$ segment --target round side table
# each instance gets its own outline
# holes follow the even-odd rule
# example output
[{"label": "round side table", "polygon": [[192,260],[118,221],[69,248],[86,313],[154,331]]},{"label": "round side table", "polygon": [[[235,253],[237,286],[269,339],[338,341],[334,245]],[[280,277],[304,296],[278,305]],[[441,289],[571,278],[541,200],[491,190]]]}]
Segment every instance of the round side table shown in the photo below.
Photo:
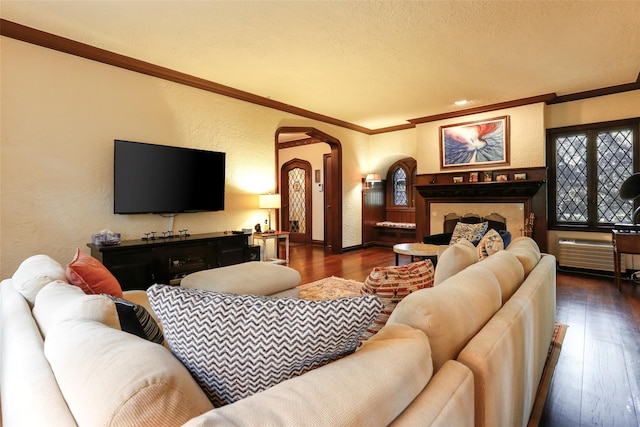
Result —
[{"label": "round side table", "polygon": [[[399,259],[399,254],[411,256],[411,262],[414,262],[415,257],[419,257],[424,258],[426,257],[431,258],[437,257],[438,250],[438,246],[436,245],[420,243],[401,243],[393,246],[393,250],[395,254],[396,265],[398,265]],[[431,260],[434,261],[434,266],[435,264],[434,259]]]}]

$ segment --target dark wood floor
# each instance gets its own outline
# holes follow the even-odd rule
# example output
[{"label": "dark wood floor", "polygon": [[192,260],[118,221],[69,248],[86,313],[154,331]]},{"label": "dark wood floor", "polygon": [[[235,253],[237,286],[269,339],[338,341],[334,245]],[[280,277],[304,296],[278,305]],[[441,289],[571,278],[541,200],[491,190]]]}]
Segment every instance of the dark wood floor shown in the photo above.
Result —
[{"label": "dark wood floor", "polygon": [[[569,325],[542,419],[542,426],[640,426],[640,287],[623,281],[622,292],[618,292],[611,278],[564,273],[557,273],[557,321]],[[340,255],[334,255],[320,247],[305,245],[292,245],[291,250],[291,266],[300,272],[303,284],[329,276],[334,276],[363,281],[374,266],[394,265],[395,256],[391,249],[377,247],[348,251]],[[401,257],[400,264],[409,263],[409,257]]]}]

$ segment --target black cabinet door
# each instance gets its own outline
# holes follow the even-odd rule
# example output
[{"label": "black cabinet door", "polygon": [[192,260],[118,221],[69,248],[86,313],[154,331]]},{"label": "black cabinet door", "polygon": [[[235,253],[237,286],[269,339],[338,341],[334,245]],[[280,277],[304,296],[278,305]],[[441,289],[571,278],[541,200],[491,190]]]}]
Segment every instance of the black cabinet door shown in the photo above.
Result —
[{"label": "black cabinet door", "polygon": [[102,261],[105,266],[115,277],[123,290],[145,290],[158,280],[157,271],[154,267],[153,256],[152,251],[148,250],[144,251],[126,251],[110,253],[102,257]]},{"label": "black cabinet door", "polygon": [[224,239],[220,239],[216,242],[217,250],[217,262],[219,267],[237,264],[247,261],[247,246],[248,248],[247,237],[244,235],[233,235]]}]

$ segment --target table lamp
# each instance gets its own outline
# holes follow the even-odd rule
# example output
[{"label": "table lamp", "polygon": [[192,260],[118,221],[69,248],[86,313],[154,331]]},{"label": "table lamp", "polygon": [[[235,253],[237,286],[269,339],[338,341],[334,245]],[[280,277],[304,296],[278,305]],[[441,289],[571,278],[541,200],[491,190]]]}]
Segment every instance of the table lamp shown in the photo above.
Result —
[{"label": "table lamp", "polygon": [[269,229],[264,232],[268,233],[272,233],[276,231],[271,228],[271,209],[279,209],[281,206],[281,199],[280,194],[265,194],[263,195],[259,195],[259,207],[265,209],[269,209],[268,228]]}]

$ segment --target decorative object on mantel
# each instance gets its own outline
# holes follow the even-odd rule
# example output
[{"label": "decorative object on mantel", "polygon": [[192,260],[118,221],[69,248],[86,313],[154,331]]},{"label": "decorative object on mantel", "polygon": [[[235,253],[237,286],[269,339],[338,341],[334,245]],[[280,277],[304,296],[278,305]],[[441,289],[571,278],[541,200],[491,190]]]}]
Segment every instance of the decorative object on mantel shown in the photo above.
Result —
[{"label": "decorative object on mantel", "polygon": [[479,176],[478,172],[470,172],[469,178],[469,182],[478,182],[479,180]]},{"label": "decorative object on mantel", "polygon": [[453,177],[453,182],[456,183],[462,183],[463,181],[463,177],[461,176],[457,176]]},{"label": "decorative object on mantel", "polygon": [[526,173],[514,173],[514,180],[526,180],[527,178],[527,177]]},{"label": "decorative object on mantel", "polygon": [[495,177],[495,181],[500,182],[508,181],[508,175],[505,173],[497,173]]},{"label": "decorative object on mantel", "polygon": [[509,164],[509,115],[490,119],[444,126],[440,126],[440,159],[442,168],[457,167],[464,167],[472,165],[486,165]]},{"label": "decorative object on mantel", "polygon": [[535,217],[534,213],[530,213],[529,217],[525,219],[524,228],[522,231],[522,235],[527,237],[531,237],[532,236]]},{"label": "decorative object on mantel", "polygon": [[493,173],[489,171],[490,172],[484,172],[484,177],[483,182],[491,182],[493,179]]}]

